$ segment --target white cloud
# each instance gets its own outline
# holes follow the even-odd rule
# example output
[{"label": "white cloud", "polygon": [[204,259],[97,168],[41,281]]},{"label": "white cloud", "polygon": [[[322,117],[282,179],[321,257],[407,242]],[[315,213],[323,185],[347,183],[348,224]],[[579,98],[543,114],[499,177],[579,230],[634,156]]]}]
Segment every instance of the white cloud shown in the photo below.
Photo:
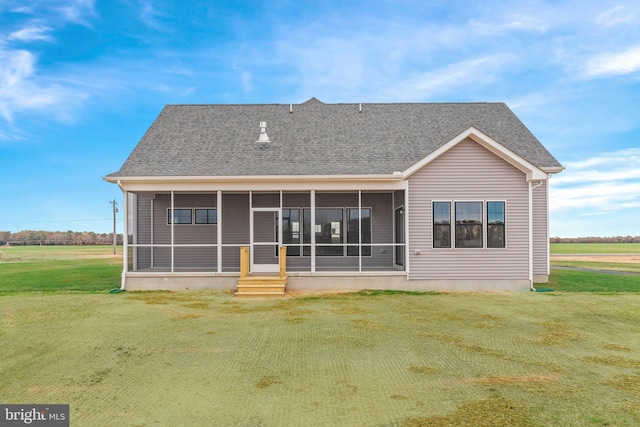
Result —
[{"label": "white cloud", "polygon": [[28,27],[11,33],[6,39],[10,41],[14,40],[23,41],[51,41],[53,40],[50,34],[48,34],[52,28],[39,26],[40,27]]},{"label": "white cloud", "polygon": [[58,10],[67,21],[83,25],[88,27],[90,24],[88,18],[97,16],[94,8],[95,0],[71,0],[67,5],[54,8],[54,9]]},{"label": "white cloud", "polygon": [[0,116],[9,124],[13,123],[15,114],[25,112],[48,111],[50,115],[61,120],[69,120],[71,109],[87,96],[78,91],[63,86],[53,79],[42,78],[35,73],[35,55],[25,50],[4,50],[0,47]]},{"label": "white cloud", "polygon": [[579,161],[565,163],[566,169],[562,174],[551,178],[550,209],[556,211],[575,209],[582,209],[584,214],[589,214],[640,207],[640,148],[632,148],[613,152],[605,153]]},{"label": "white cloud", "polygon": [[483,56],[450,64],[442,68],[424,73],[412,81],[407,82],[423,97],[428,97],[434,94],[445,93],[456,89],[463,86],[478,84],[486,84],[495,78],[496,76],[503,68],[509,62],[509,58],[505,56]]},{"label": "white cloud", "polygon": [[603,77],[629,74],[640,70],[640,46],[635,46],[620,52],[599,54],[592,57],[587,60],[585,73],[587,77]]},{"label": "white cloud", "polygon": [[623,25],[633,25],[637,18],[637,14],[636,11],[625,5],[618,5],[596,17],[595,22],[604,27],[611,27]]}]

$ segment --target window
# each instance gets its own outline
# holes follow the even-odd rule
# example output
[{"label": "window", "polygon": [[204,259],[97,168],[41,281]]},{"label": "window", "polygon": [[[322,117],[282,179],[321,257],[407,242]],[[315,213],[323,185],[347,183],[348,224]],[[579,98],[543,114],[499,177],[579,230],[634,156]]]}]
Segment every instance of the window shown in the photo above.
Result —
[{"label": "window", "polygon": [[300,214],[300,209],[288,209],[286,208],[282,210],[283,244],[287,246],[287,256],[300,256],[301,231]]},{"label": "window", "polygon": [[483,237],[482,233],[483,225],[482,220],[483,202],[456,202],[455,205],[455,236],[456,248],[483,248]]},{"label": "window", "polygon": [[341,246],[321,246],[322,243],[334,245],[343,243],[343,209],[339,208],[325,209],[327,208],[320,208],[316,210],[316,221],[314,229],[316,241],[316,254],[319,256],[340,256],[344,255],[344,248]]},{"label": "window", "polygon": [[451,248],[451,202],[433,202],[433,248]]},{"label": "window", "polygon": [[487,248],[505,248],[505,202],[497,202],[489,201],[487,204]]},{"label": "window", "polygon": [[[311,256],[311,232],[315,233],[316,251],[316,256],[345,256],[345,242],[354,246],[347,246],[346,256],[359,256],[359,250],[358,243],[371,244],[371,222],[372,208],[361,208],[363,219],[359,220],[359,208],[317,208],[315,212],[315,225],[311,226],[311,210],[305,207],[302,211],[302,219],[300,223],[300,209],[283,209],[283,239],[285,244],[299,244],[302,238],[302,256]],[[371,246],[362,246],[362,256],[371,256],[372,252]],[[295,252],[287,254],[300,255],[300,247],[291,249]],[[362,232],[358,229],[362,223]],[[362,237],[362,243],[358,240]]]},{"label": "window", "polygon": [[195,208],[195,224],[217,224],[217,209],[209,209]]},{"label": "window", "polygon": [[[371,208],[362,208],[362,218],[360,222],[359,218],[359,208],[347,208],[347,243],[354,244],[358,244],[360,236],[359,227],[360,223],[362,224],[362,243],[371,243]],[[359,247],[355,246],[347,246],[347,256],[359,256]],[[371,256],[371,246],[362,246],[362,256]]]},{"label": "window", "polygon": [[[176,209],[173,216],[175,220],[175,224],[192,224],[192,209]],[[168,209],[168,224],[172,224],[172,214],[171,209]]]}]

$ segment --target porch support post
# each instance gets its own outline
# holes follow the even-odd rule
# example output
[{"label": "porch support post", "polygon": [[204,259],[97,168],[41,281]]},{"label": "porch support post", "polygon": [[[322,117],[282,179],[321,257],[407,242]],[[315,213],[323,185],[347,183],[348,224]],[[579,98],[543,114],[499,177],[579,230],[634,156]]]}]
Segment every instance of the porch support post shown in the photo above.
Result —
[{"label": "porch support post", "polygon": [[311,220],[310,218],[311,226],[311,272],[315,274],[316,268],[316,240],[315,236],[316,210],[316,194],[315,190],[310,190],[310,200]]},{"label": "porch support post", "polygon": [[[358,210],[359,216],[358,221],[359,225],[358,246],[358,256],[359,268],[359,272],[362,272],[362,190],[358,190]],[[347,251],[348,254],[348,248]]]},{"label": "porch support post", "polygon": [[392,245],[392,251],[393,253],[392,260],[394,267],[397,265],[397,261],[396,257],[397,253],[396,248],[397,248],[396,229],[396,211],[395,196],[395,192],[394,190],[391,194],[392,200],[392,216],[393,220],[392,233],[392,241],[394,245],[393,247]]},{"label": "porch support post", "polygon": [[250,264],[252,267],[253,263],[254,257],[254,251],[255,253],[253,242],[254,244],[254,220],[253,209],[252,190],[250,190],[249,193],[249,203],[250,235]]},{"label": "porch support post", "polygon": [[150,251],[151,256],[150,265],[151,268],[154,268],[154,238],[155,232],[154,228],[155,226],[154,222],[155,196],[154,197],[150,199],[150,213],[151,211],[150,224],[151,231],[150,242],[151,246]]},{"label": "porch support post", "polygon": [[[278,246],[278,253],[280,259],[280,254],[279,247],[284,245],[283,240],[283,220],[282,216],[283,208],[283,192],[284,191],[280,190],[279,195],[279,201],[278,224],[278,234],[277,238]],[[285,255],[286,257],[286,252]]]},{"label": "porch support post", "polygon": [[216,252],[217,254],[217,273],[222,273],[222,220],[222,191],[218,190],[217,193],[216,210],[217,208],[217,236],[216,240],[217,248]]},{"label": "porch support post", "polygon": [[404,252],[405,264],[405,269],[407,280],[409,280],[410,268],[409,256],[410,230],[409,224],[410,210],[409,184],[409,182],[405,180],[405,191],[404,222],[404,231],[405,235],[404,242],[405,248]]},{"label": "porch support post", "polygon": [[[124,217],[123,238],[123,268],[121,280],[121,289],[125,290],[126,279],[126,275],[128,270],[128,212],[129,208],[128,203],[128,192],[121,187],[123,194],[124,201],[123,202]],[[118,182],[119,186],[120,184],[119,180]]]},{"label": "porch support post", "polygon": [[175,215],[174,196],[174,192],[175,191],[171,190],[171,202],[170,200],[171,208],[171,226],[170,230],[171,234],[171,241],[170,243],[171,247],[171,264],[170,269],[173,274],[174,270],[174,237]]}]

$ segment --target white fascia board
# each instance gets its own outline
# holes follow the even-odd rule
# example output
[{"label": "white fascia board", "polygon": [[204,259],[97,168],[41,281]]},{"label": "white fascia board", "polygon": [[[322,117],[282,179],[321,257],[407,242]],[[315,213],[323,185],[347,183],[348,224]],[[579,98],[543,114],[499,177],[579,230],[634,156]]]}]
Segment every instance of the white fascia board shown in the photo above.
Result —
[{"label": "white fascia board", "polygon": [[216,190],[229,191],[304,191],[317,190],[321,191],[380,190],[403,190],[403,175],[399,172],[386,175],[350,175],[320,176],[247,176],[205,177],[200,176],[128,177],[104,177],[105,182],[119,183],[127,191],[212,191]]},{"label": "white fascia board", "polygon": [[565,168],[561,166],[559,167],[546,167],[541,169],[548,174],[554,174],[559,173],[565,170]]},{"label": "white fascia board", "polygon": [[403,173],[405,179],[436,159],[466,139],[470,138],[491,152],[504,160],[526,174],[528,181],[546,180],[548,177],[548,173],[542,170],[515,153],[509,150],[505,147],[485,134],[473,127],[471,127],[460,134],[424,158],[407,169]]}]

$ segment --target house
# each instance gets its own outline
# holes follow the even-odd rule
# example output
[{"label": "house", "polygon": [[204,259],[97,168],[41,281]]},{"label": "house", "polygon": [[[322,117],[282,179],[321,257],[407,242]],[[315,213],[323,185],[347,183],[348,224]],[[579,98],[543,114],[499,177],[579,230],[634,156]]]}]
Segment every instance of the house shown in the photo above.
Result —
[{"label": "house", "polygon": [[[125,231],[123,289],[236,288],[241,272],[241,248],[247,247],[244,276],[277,272],[285,262],[287,289],[292,289],[525,290],[548,280],[549,271],[548,206],[549,176],[564,169],[504,103],[382,103],[326,104],[313,97],[302,104],[219,105],[167,105],[118,171],[103,178],[119,186],[124,193]],[[280,246],[286,247],[286,257],[280,258]]]}]

